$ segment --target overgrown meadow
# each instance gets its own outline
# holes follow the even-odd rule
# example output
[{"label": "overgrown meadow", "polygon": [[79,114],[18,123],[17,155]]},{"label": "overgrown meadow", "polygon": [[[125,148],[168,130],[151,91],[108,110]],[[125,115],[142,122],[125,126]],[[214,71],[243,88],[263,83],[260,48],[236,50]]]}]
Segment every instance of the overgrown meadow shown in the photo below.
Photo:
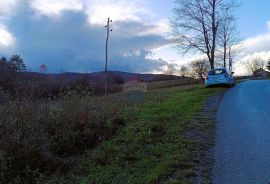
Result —
[{"label": "overgrown meadow", "polygon": [[[2,89],[0,93],[0,133],[1,137],[0,142],[1,146],[0,153],[1,174],[0,179],[2,183],[43,183],[51,178],[60,178],[64,176],[71,177],[79,171],[83,161],[88,153],[95,155],[97,164],[102,166],[107,164],[106,156],[102,157],[103,153],[97,152],[96,148],[110,140],[137,118],[140,114],[134,115],[134,110],[139,107],[144,107],[148,104],[154,101],[161,102],[165,99],[175,90],[182,90],[191,89],[198,85],[196,81],[171,81],[169,82],[158,82],[149,84],[149,92],[143,96],[142,101],[136,102],[130,99],[130,94],[118,93],[105,97],[98,97],[93,95],[89,89],[74,90],[74,89],[67,90],[60,94],[55,99],[49,98],[37,98],[33,96],[15,93],[10,93]],[[79,180],[70,179],[71,183]],[[51,181],[56,181],[59,179],[54,179]],[[180,85],[182,87],[174,87]],[[65,183],[70,180],[66,180]]]}]

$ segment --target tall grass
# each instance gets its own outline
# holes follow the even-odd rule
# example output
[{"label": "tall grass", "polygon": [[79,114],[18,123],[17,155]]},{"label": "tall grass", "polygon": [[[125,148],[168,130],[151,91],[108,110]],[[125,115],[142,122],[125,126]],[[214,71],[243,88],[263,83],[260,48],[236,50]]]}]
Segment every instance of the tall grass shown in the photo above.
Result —
[{"label": "tall grass", "polygon": [[[69,92],[64,94],[57,100],[39,99],[21,96],[17,98],[4,93],[0,92],[0,155],[0,182],[5,183],[42,183],[49,175],[54,174],[67,173],[72,169],[76,168],[82,155],[87,151],[92,150],[105,141],[109,140],[116,135],[117,132],[128,124],[130,118],[128,114],[137,106],[144,106],[153,101],[161,102],[165,99],[175,90],[182,90],[193,89],[195,85],[189,85],[185,86],[176,86],[173,88],[168,88],[152,90],[148,93],[144,95],[143,100],[138,104],[130,100],[128,95],[120,93],[107,97],[94,97],[90,94],[86,92]],[[95,154],[97,160],[106,156]],[[101,163],[105,159],[100,159]]]},{"label": "tall grass", "polygon": [[121,114],[124,108],[128,108],[128,104],[125,102],[125,98],[117,98],[114,102],[89,96],[82,96],[74,94],[69,94],[57,101],[45,100],[33,100],[28,98],[12,99],[5,97],[0,106],[0,131],[1,135],[0,144],[1,180],[5,183],[34,183],[41,179],[44,174],[47,175],[57,172],[66,172],[74,164],[71,158],[84,153],[85,150],[94,148],[97,144],[109,138],[115,134],[119,128],[125,125],[125,120]]}]

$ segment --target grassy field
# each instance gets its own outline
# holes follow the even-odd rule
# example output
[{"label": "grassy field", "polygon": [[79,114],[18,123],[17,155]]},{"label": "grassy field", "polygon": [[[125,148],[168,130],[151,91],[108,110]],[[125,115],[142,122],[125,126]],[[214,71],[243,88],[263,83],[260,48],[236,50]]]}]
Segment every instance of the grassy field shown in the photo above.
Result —
[{"label": "grassy field", "polygon": [[[225,90],[218,88],[206,89],[199,85],[191,86],[169,88],[152,91],[145,95],[144,99],[144,103],[137,105],[129,111],[124,111],[121,117],[125,119],[125,126],[119,130],[111,139],[102,142],[96,148],[89,150],[85,153],[77,166],[67,175],[63,177],[58,176],[52,177],[46,182],[51,183],[58,183],[62,181],[64,183],[98,183],[102,184],[109,183],[121,184],[136,183],[188,183],[188,178],[194,176],[192,165],[195,141],[184,137],[183,135],[186,130],[192,128],[190,123],[193,117],[197,115],[206,99],[211,95]],[[176,170],[181,173],[176,177],[171,177]]]},{"label": "grassy field", "polygon": [[162,81],[152,82],[148,84],[148,89],[153,90],[155,89],[168,88],[179,86],[192,85],[200,84],[202,81],[194,79],[184,79],[182,80],[178,80],[166,81]]}]

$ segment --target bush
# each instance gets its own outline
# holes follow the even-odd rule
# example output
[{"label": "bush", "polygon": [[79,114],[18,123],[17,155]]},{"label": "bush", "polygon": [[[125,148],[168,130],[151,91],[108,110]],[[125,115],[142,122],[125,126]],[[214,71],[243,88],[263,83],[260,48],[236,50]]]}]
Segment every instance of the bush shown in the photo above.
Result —
[{"label": "bush", "polygon": [[108,103],[102,98],[98,99],[93,97],[86,91],[78,92],[74,90],[62,94],[61,99],[56,100],[41,99],[37,100],[33,98],[24,97],[14,98],[8,98],[1,94],[0,117],[0,131],[1,135],[0,142],[1,146],[0,151],[1,173],[1,177],[5,179],[6,183],[36,183],[42,180],[45,175],[66,172],[75,165],[72,158],[86,151],[95,147],[101,142],[110,138],[124,125],[126,120],[121,117],[121,109],[117,108],[120,104],[109,102]]}]

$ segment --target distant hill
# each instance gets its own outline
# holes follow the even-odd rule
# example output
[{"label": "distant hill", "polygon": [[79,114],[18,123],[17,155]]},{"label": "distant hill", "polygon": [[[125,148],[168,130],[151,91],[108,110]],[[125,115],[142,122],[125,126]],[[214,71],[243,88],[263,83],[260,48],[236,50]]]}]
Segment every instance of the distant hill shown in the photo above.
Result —
[{"label": "distant hill", "polygon": [[[131,80],[135,78],[141,79],[146,82],[157,81],[173,80],[180,79],[180,77],[178,76],[173,75],[171,76],[163,74],[142,74],[132,73],[117,71],[109,71],[108,74],[109,78],[116,78],[124,82]],[[70,80],[75,80],[81,77],[85,77],[89,80],[90,80],[94,81],[103,79],[104,75],[104,72],[100,72],[86,73],[85,74],[79,73],[68,72],[56,74],[45,74],[33,72],[25,72],[27,73],[23,73],[20,75],[24,77],[22,78],[32,78],[30,79],[37,78],[47,77],[52,78],[64,78]],[[185,79],[189,79],[186,76]]]},{"label": "distant hill", "polygon": [[[18,73],[7,73],[0,78],[0,90],[8,91],[12,94],[19,94],[36,98],[49,98],[54,99],[64,93],[68,91],[76,92],[79,94],[86,91],[96,96],[104,95],[104,72],[98,72],[82,74],[83,73],[74,73],[70,72],[55,74],[45,74],[33,72],[22,72]],[[128,81],[135,80],[143,81],[149,83],[148,85],[149,89],[164,88],[174,86],[180,86],[184,84],[196,83],[199,81],[191,80],[184,80],[189,78],[183,78],[178,76],[172,75],[172,76],[161,74],[140,74],[123,72],[115,71],[109,71],[108,74],[108,90],[109,94],[123,91],[123,84]]]}]

